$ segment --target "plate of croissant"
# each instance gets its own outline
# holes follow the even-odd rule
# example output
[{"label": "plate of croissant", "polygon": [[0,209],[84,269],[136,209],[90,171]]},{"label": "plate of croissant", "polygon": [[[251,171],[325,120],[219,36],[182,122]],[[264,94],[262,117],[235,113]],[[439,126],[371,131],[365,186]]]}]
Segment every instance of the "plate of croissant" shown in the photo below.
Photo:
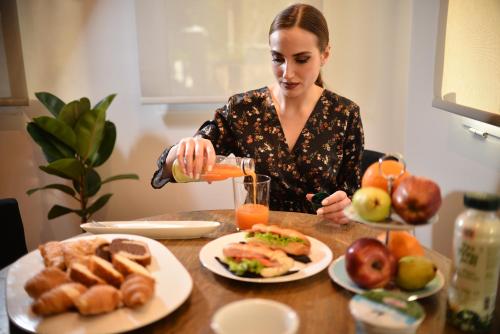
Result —
[{"label": "plate of croissant", "polygon": [[84,236],[61,241],[51,241],[39,246],[37,250],[30,252],[11,265],[7,277],[6,288],[7,309],[10,319],[18,326],[27,331],[38,333],[116,333],[132,330],[156,321],[177,309],[190,295],[193,283],[189,273],[168,249],[159,242],[145,237],[121,234],[104,234],[97,236]]}]

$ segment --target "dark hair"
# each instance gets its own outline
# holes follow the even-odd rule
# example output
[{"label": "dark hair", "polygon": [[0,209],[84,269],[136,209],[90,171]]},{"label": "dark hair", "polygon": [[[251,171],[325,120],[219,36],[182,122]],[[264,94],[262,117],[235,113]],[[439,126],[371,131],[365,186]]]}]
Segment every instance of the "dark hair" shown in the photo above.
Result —
[{"label": "dark hair", "polygon": [[[274,19],[270,27],[269,36],[277,30],[288,29],[292,28],[296,26],[312,33],[317,36],[319,52],[324,52],[329,44],[329,35],[328,26],[325,18],[319,10],[310,5],[298,3],[290,6],[281,11]],[[323,88],[324,84],[320,74],[314,83]]]}]

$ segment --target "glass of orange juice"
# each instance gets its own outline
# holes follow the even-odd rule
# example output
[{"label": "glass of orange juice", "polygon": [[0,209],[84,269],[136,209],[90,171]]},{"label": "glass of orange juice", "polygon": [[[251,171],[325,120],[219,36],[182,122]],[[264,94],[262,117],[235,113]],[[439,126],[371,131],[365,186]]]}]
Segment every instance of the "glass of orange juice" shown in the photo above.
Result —
[{"label": "glass of orange juice", "polygon": [[249,229],[255,224],[267,224],[269,219],[269,206],[270,184],[270,176],[258,174],[254,174],[233,179],[234,201],[235,205],[236,225],[239,231]]}]

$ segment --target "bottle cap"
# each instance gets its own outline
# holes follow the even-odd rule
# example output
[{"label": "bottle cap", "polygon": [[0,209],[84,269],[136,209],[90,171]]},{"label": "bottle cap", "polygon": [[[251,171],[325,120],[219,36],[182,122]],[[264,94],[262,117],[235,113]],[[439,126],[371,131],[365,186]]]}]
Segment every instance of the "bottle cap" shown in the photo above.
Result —
[{"label": "bottle cap", "polygon": [[495,211],[499,209],[500,203],[500,197],[494,194],[475,192],[469,192],[464,194],[464,205],[467,207],[480,210],[491,211]]}]

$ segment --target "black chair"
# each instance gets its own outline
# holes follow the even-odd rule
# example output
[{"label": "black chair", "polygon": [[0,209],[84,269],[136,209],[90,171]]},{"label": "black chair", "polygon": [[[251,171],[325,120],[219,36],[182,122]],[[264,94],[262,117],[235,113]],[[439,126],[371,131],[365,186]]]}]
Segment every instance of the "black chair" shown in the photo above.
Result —
[{"label": "black chair", "polygon": [[366,150],[366,148],[363,152],[362,156],[361,165],[361,175],[363,175],[368,167],[379,160],[379,158],[383,157],[385,154],[381,152],[370,150]]},{"label": "black chair", "polygon": [[27,253],[27,248],[25,238],[23,225],[17,200],[10,198],[5,199],[0,199],[0,214],[1,228],[0,232],[2,236],[1,241],[3,250],[0,259],[0,268],[3,268],[17,260],[20,257]]}]

